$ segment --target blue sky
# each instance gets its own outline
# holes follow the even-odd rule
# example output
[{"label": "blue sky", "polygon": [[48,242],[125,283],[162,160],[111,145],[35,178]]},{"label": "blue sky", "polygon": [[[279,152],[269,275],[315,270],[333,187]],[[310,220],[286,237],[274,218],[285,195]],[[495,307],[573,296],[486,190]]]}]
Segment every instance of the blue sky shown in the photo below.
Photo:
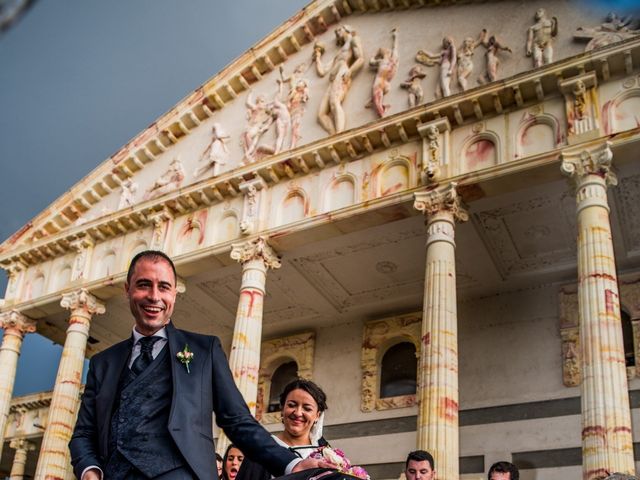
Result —
[{"label": "blue sky", "polygon": [[[122,0],[111,1],[82,0],[39,0],[16,25],[0,37],[0,240],[6,239],[160,115],[307,4],[308,0]],[[14,396],[52,389],[62,347],[36,334],[26,336],[18,368]],[[0,298],[6,289],[6,277],[0,272]]]}]

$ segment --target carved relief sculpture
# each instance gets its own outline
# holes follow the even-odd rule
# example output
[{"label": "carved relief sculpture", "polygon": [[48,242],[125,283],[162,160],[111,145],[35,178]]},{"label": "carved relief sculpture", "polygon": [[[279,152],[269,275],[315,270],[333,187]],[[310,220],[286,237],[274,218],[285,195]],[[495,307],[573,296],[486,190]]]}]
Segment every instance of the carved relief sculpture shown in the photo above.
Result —
[{"label": "carved relief sculpture", "polygon": [[245,103],[247,110],[247,127],[242,136],[244,154],[244,158],[248,163],[252,163],[256,161],[256,155],[260,139],[264,133],[268,130],[273,121],[273,117],[268,111],[268,106],[265,97],[260,95],[256,98],[254,103],[253,96],[253,92],[250,90]]},{"label": "carved relief sculpture", "polygon": [[548,18],[545,8],[539,8],[535,15],[536,23],[529,27],[527,32],[526,55],[533,56],[534,68],[536,68],[553,62],[553,38],[557,35],[558,29],[557,17]]},{"label": "carved relief sculpture", "polygon": [[424,96],[423,89],[421,85],[421,80],[426,77],[426,75],[421,66],[416,65],[410,70],[408,78],[400,86],[408,91],[408,103],[411,108],[422,103]]},{"label": "carved relief sculpture", "polygon": [[289,84],[289,91],[287,97],[287,105],[291,120],[291,133],[290,148],[294,149],[301,137],[300,131],[301,121],[306,109],[306,105],[309,99],[309,86],[307,80],[302,78],[307,68],[306,64],[301,64],[296,67],[291,75],[285,78],[282,66],[280,68],[280,82]]},{"label": "carved relief sculpture", "polygon": [[201,156],[199,161],[204,163],[196,169],[193,176],[198,177],[209,171],[213,177],[218,175],[220,166],[225,164],[229,153],[226,144],[227,141],[230,137],[223,130],[219,123],[214,123],[212,126],[212,138],[210,143]]},{"label": "carved relief sculpture", "polygon": [[441,53],[435,54],[422,50],[417,53],[415,58],[417,62],[429,66],[440,65],[439,85],[438,87],[440,95],[445,97],[451,95],[451,80],[456,67],[457,55],[453,38],[449,36],[443,38]]},{"label": "carved relief sculpture", "polygon": [[474,40],[471,36],[464,39],[462,44],[458,51],[457,66],[457,70],[458,82],[463,92],[468,89],[468,82],[467,80],[469,76],[473,71],[474,66],[473,61],[474,50],[482,43],[484,43],[487,31],[484,28],[478,38]]},{"label": "carved relief sculpture", "polygon": [[276,138],[272,153],[276,154],[282,151],[285,147],[284,142],[288,137],[291,130],[292,121],[289,110],[288,105],[283,102],[280,97],[282,93],[282,83],[280,83],[278,91],[274,97],[273,101],[269,104],[268,109],[273,118],[276,128]]},{"label": "carved relief sculpture", "polygon": [[435,125],[430,125],[425,132],[425,136],[428,146],[428,157],[423,161],[422,170],[422,181],[424,185],[439,178],[440,169],[439,167],[441,155],[440,138],[440,133],[438,127]]},{"label": "carved relief sculpture", "polygon": [[169,167],[162,176],[151,185],[147,190],[143,199],[147,200],[158,197],[180,187],[185,177],[185,174],[183,166],[180,160],[176,157],[171,163]]},{"label": "carved relief sculpture", "polygon": [[329,85],[321,101],[318,116],[318,120],[322,127],[330,134],[335,134],[346,129],[346,116],[342,104],[350,87],[353,78],[363,66],[364,60],[361,39],[350,25],[342,25],[335,29],[336,43],[339,49],[334,58],[329,65],[323,65],[321,58],[325,50],[319,42],[314,45],[313,59],[315,63],[317,73],[321,78],[329,73]]},{"label": "carved relief sculpture", "polygon": [[383,103],[384,95],[388,93],[390,84],[397,72],[398,62],[397,30],[395,28],[391,31],[392,39],[392,50],[381,46],[376,54],[369,62],[370,67],[376,72],[372,89],[372,98],[366,106],[367,108],[374,107],[378,115],[382,117],[390,106]]},{"label": "carved relief sculpture", "polygon": [[240,230],[243,235],[248,235],[254,233],[257,229],[257,222],[259,217],[260,197],[260,192],[265,186],[265,182],[260,177],[252,180],[241,183],[239,187],[241,192],[244,194],[244,203],[243,216],[239,226]]},{"label": "carved relief sculpture", "polygon": [[125,179],[121,184],[121,192],[118,205],[118,210],[124,209],[130,207],[134,204],[134,196],[138,189],[138,184],[134,182],[130,179]]},{"label": "carved relief sculpture", "polygon": [[[513,51],[507,46],[503,45],[496,39],[495,35],[491,35],[488,39],[486,34],[482,43],[486,50],[485,59],[486,57],[486,65],[485,78],[489,83],[498,79],[498,69],[500,61],[497,53],[502,50],[511,53]],[[479,79],[478,82],[483,84],[483,79]],[[486,30],[482,31],[486,33]]]},{"label": "carved relief sculpture", "polygon": [[607,16],[605,22],[596,27],[590,28],[579,27],[574,34],[574,39],[579,40],[589,40],[584,51],[588,51],[602,47],[640,35],[640,30],[629,28],[634,21],[631,16],[621,17],[611,11]]}]

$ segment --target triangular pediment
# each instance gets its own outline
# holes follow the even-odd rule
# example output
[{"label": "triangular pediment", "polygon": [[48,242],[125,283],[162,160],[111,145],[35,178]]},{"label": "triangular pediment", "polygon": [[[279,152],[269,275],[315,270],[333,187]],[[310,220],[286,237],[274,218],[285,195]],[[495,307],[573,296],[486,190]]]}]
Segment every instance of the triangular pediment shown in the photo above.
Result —
[{"label": "triangular pediment", "polygon": [[[145,222],[145,215],[167,207],[163,203],[171,194],[197,184],[211,183],[207,190],[181,202],[212,202],[240,192],[238,184],[255,176],[291,176],[293,171],[308,170],[308,161],[320,163],[357,155],[351,142],[325,146],[321,153],[308,151],[307,146],[320,144],[356,128],[366,127],[383,145],[389,146],[386,129],[396,115],[437,102],[454,112],[457,122],[465,122],[486,107],[480,103],[466,111],[457,110],[446,102],[469,91],[498,87],[500,81],[533,69],[533,58],[527,55],[527,37],[541,35],[540,28],[554,40],[553,62],[577,55],[587,49],[630,38],[636,33],[616,18],[605,21],[601,13],[579,8],[575,2],[534,2],[523,7],[521,2],[444,2],[424,0],[324,0],[309,5],[197,89],[114,154],[0,246],[0,260],[8,260],[14,253],[52,237],[61,237],[60,247],[92,226],[110,222]],[[287,157],[277,169],[260,169],[260,165],[276,155]],[[362,135],[357,146],[370,152],[373,137]],[[443,72],[455,51],[456,65],[450,65],[451,79]],[[542,20],[534,17],[541,6],[547,10]],[[408,138],[400,124],[399,139]],[[180,211],[180,201],[168,205]]]}]

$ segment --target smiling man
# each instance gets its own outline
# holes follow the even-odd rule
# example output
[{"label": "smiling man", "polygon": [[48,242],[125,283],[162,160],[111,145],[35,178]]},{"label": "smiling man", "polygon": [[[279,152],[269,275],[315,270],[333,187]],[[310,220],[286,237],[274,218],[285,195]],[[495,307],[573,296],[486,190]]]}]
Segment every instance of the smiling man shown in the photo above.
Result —
[{"label": "smiling man", "polygon": [[215,479],[217,475],[212,430],[212,412],[216,413],[216,421],[230,439],[244,452],[276,476],[308,468],[329,466],[322,461],[308,459],[302,461],[287,449],[277,445],[252,416],[234,382],[218,338],[177,329],[170,321],[176,299],[176,269],[170,258],[161,251],[144,251],[132,258],[125,285],[125,290],[135,322],[131,337],[94,356],[91,360],[78,420],[70,444],[74,472],[79,479],[137,480],[150,478],[165,480]]},{"label": "smiling man", "polygon": [[405,467],[405,475],[407,480],[434,480],[436,477],[436,473],[433,456],[429,453],[423,450],[416,450],[408,454]]}]

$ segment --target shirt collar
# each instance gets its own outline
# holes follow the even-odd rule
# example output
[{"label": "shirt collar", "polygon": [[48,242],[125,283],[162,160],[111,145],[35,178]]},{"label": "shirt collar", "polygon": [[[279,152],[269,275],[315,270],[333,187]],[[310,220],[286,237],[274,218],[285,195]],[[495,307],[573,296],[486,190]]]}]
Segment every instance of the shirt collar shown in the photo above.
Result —
[{"label": "shirt collar", "polygon": [[[133,344],[136,345],[140,339],[144,336],[136,330],[135,325],[132,330],[133,332]],[[152,335],[158,337],[165,339],[167,339],[166,327],[163,327],[155,333]]]}]

